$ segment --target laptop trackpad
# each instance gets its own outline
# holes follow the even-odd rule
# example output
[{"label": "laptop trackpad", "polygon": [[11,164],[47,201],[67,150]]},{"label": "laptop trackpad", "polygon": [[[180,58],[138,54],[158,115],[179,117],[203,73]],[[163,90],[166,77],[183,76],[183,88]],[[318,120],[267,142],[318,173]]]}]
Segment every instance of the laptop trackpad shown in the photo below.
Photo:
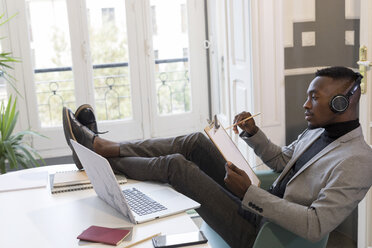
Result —
[{"label": "laptop trackpad", "polygon": [[179,193],[178,193],[175,191],[168,189],[162,189],[158,190],[152,191],[150,197],[154,199],[154,200],[161,201],[166,201],[176,197],[179,197]]}]

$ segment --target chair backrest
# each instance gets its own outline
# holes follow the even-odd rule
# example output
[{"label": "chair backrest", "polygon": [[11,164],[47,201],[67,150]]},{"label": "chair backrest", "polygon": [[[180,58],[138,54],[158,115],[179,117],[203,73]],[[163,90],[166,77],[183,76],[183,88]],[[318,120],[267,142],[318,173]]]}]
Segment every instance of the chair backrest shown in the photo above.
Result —
[{"label": "chair backrest", "polygon": [[252,248],[273,248],[271,247],[280,248],[326,248],[327,243],[329,234],[327,235],[321,240],[315,243],[309,241],[300,237],[285,229],[271,222],[266,222],[263,226],[258,234],[254,244]]},{"label": "chair backrest", "polygon": [[230,248],[230,246],[223,240],[221,236],[214,231],[207,223],[203,221],[201,225],[200,230],[203,231],[204,235],[207,237],[209,245],[214,248]]}]

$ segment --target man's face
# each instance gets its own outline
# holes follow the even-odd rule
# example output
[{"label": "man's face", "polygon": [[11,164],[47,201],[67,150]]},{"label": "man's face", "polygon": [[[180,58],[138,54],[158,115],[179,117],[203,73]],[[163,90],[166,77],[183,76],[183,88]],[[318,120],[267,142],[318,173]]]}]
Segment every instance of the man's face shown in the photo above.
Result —
[{"label": "man's face", "polygon": [[333,96],[339,94],[343,94],[345,90],[345,84],[337,81],[329,77],[318,76],[311,82],[307,91],[307,99],[303,106],[305,109],[305,118],[308,123],[308,128],[312,129],[315,128],[323,127],[332,123],[336,123],[340,115],[332,112],[329,106],[329,103]]}]

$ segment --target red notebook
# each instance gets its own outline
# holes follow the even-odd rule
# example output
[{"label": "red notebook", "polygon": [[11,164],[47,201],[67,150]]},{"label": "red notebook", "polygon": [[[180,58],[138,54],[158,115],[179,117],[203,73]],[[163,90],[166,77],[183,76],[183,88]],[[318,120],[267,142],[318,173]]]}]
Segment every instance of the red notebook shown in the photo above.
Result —
[{"label": "red notebook", "polygon": [[77,238],[81,240],[88,241],[103,243],[113,245],[117,245],[122,242],[125,237],[130,233],[130,230],[126,230],[120,229],[111,228],[96,226],[92,225],[94,226],[91,226],[80,234]]}]

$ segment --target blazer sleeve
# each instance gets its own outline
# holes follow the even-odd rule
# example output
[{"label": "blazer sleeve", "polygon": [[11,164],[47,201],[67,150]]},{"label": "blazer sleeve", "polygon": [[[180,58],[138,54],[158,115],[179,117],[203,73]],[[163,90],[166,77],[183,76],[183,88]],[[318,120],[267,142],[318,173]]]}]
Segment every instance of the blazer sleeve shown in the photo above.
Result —
[{"label": "blazer sleeve", "polygon": [[319,240],[325,235],[333,230],[345,219],[365,196],[372,184],[371,180],[372,174],[368,160],[371,156],[363,159],[357,158],[350,158],[341,162],[335,167],[327,181],[326,185],[320,191],[316,199],[308,206],[301,205],[275,196],[260,188],[253,185],[249,187],[242,201],[243,208],[260,215],[277,224],[304,238],[314,242]]},{"label": "blazer sleeve", "polygon": [[260,128],[256,135],[250,136],[244,131],[239,135],[254,151],[257,156],[268,166],[276,172],[281,172],[287,164],[292,157],[295,148],[298,142],[298,139],[288,146],[284,146],[282,147],[278,146],[270,141]]}]

